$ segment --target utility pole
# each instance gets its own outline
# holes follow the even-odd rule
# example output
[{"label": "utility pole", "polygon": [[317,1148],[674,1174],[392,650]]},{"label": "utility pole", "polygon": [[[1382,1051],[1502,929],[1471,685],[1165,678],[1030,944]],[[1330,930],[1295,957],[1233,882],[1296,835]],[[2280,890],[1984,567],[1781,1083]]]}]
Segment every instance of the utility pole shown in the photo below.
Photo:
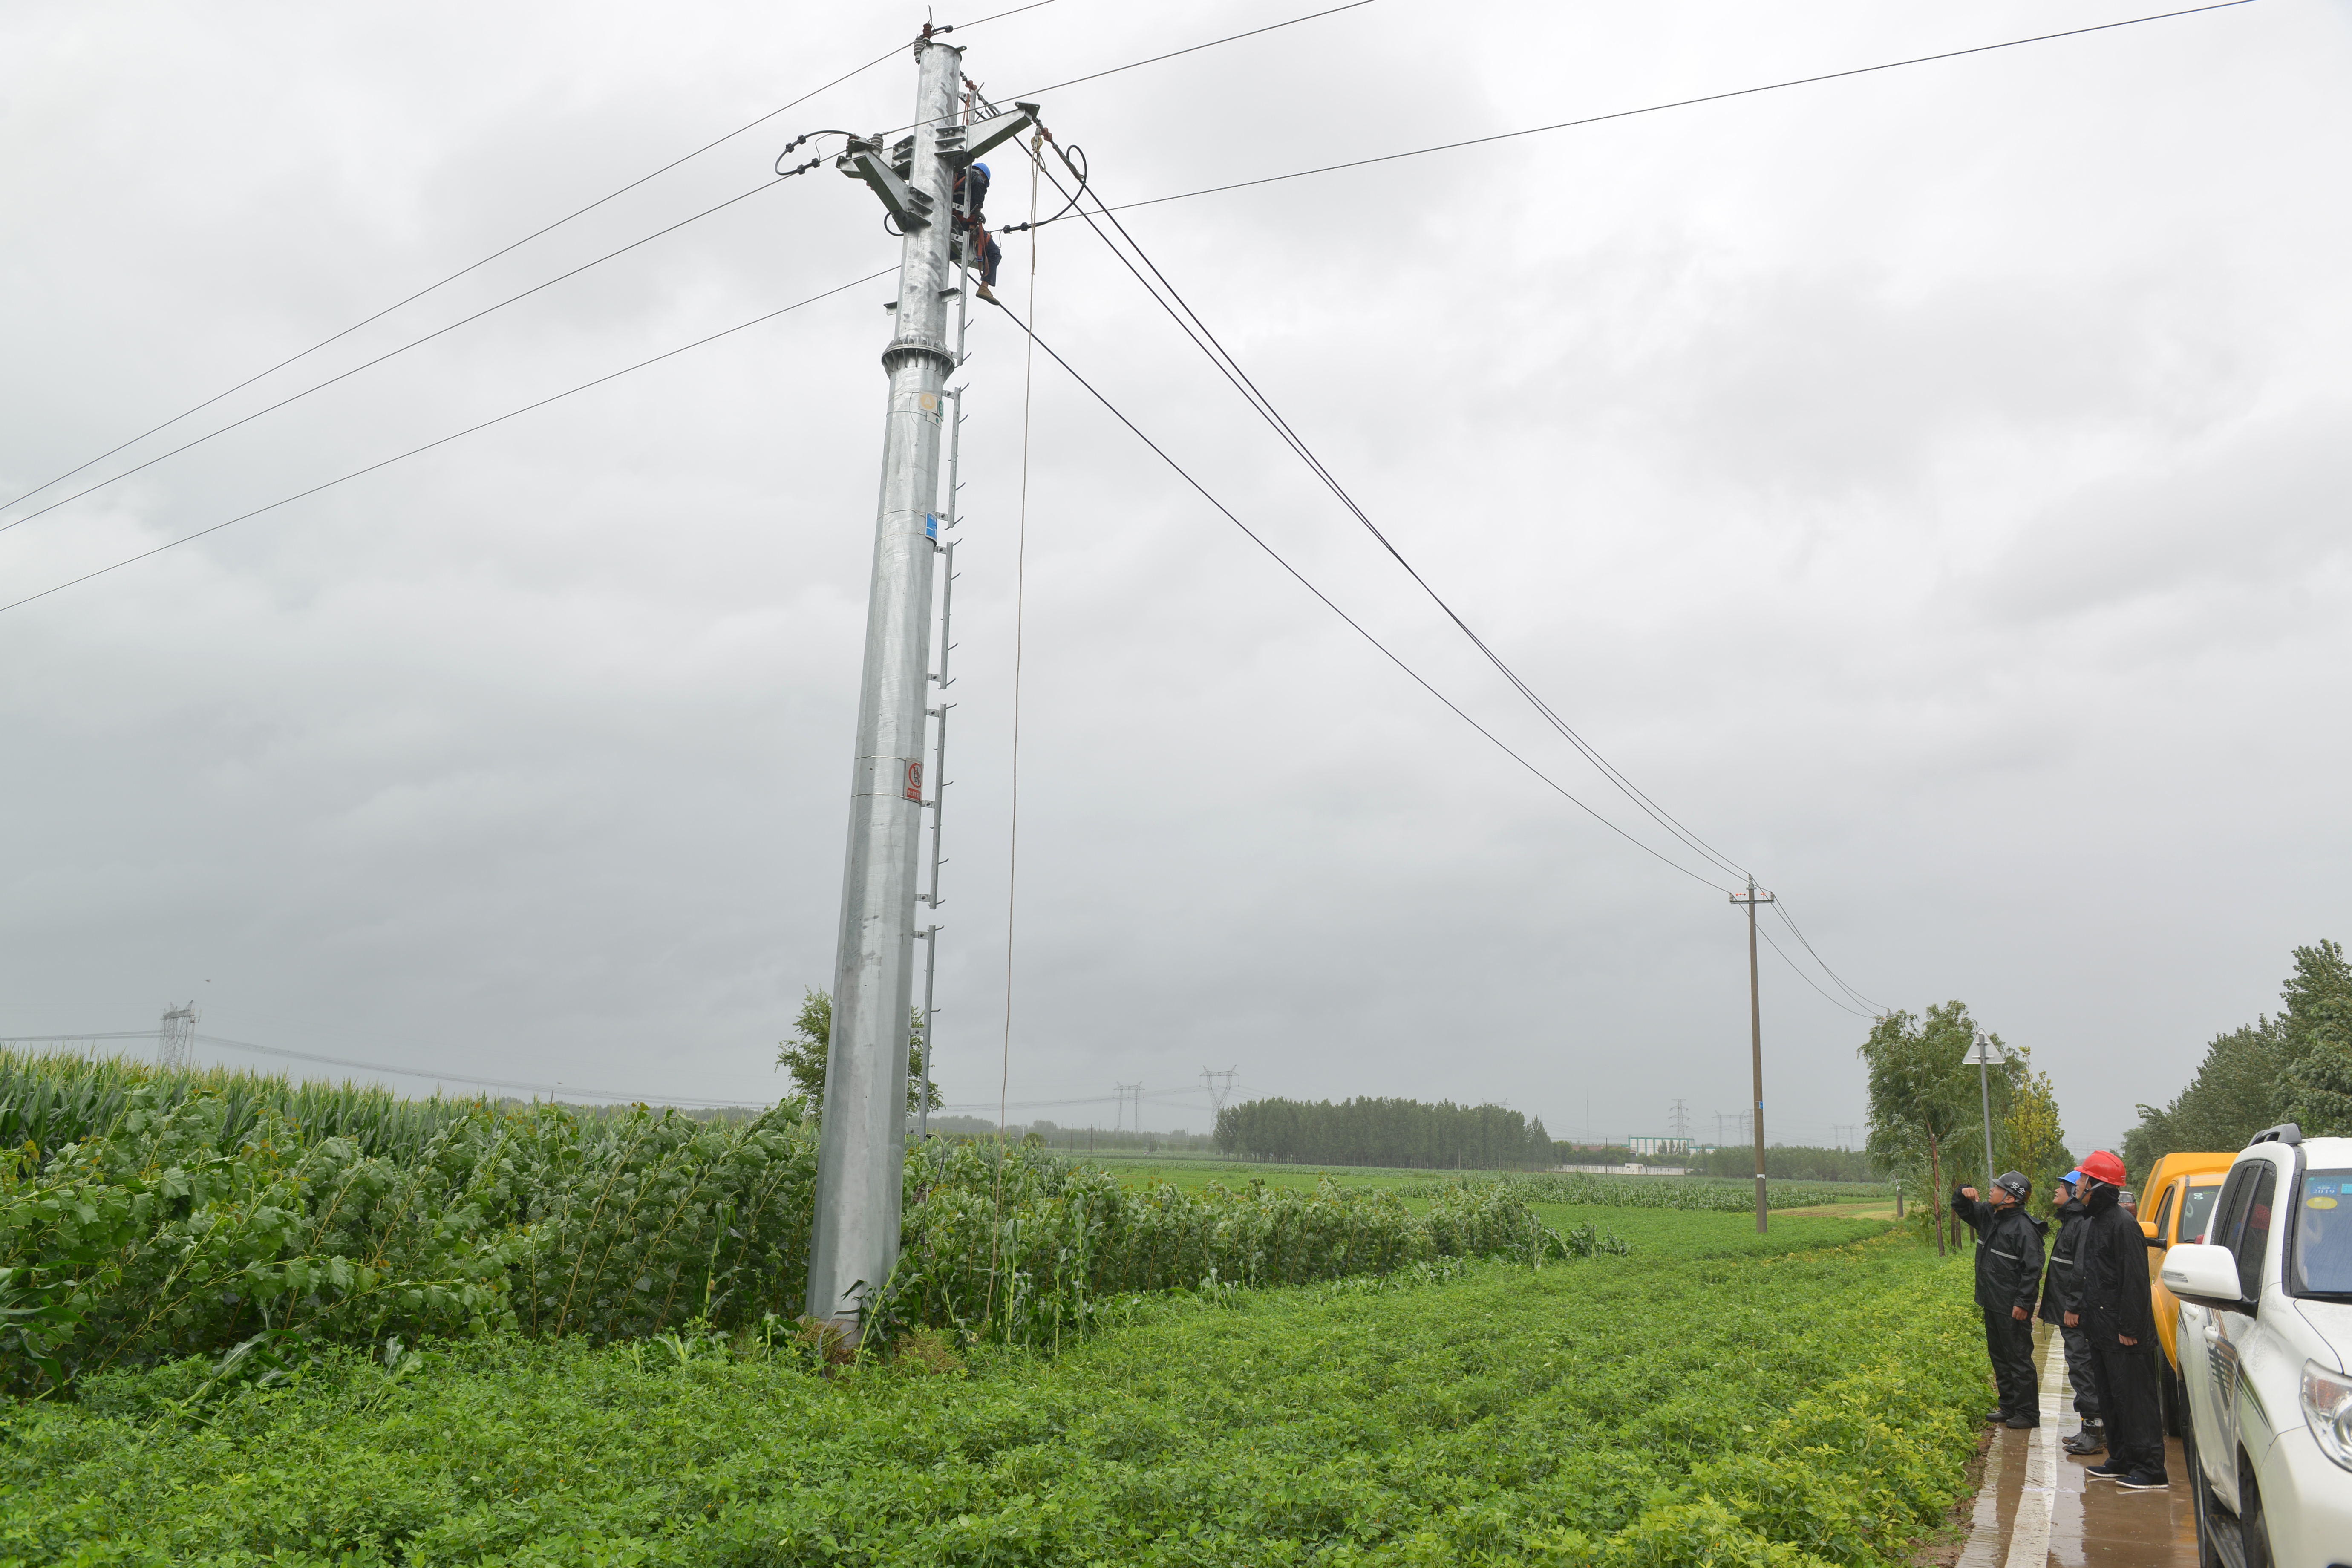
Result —
[{"label": "utility pole", "polygon": [[165,1069],[183,1069],[187,1066],[194,1025],[197,1017],[192,1000],[184,1005],[169,1009],[163,1015],[158,1037],[158,1064]]},{"label": "utility pole", "polygon": [[1756,1161],[1755,1215],[1757,1233],[1765,1234],[1768,1228],[1766,1153],[1760,1022],[1760,991],[1758,963],[1756,913],[1758,904],[1773,902],[1773,894],[1759,892],[1752,875],[1747,879],[1746,892],[1730,894],[1730,902],[1746,905],[1750,979],[1754,1146]]},{"label": "utility pole", "polygon": [[914,47],[919,79],[911,132],[886,153],[879,139],[853,139],[836,166],[873,189],[904,238],[891,340],[881,357],[887,382],[885,442],[870,587],[806,1298],[808,1315],[856,1333],[866,1307],[884,1289],[899,1250],[917,886],[925,794],[923,770],[945,381],[961,361],[946,342],[947,303],[963,293],[953,269],[950,200],[957,171],[1030,122],[1026,111],[968,126],[961,110],[961,51],[931,38],[929,26]]}]

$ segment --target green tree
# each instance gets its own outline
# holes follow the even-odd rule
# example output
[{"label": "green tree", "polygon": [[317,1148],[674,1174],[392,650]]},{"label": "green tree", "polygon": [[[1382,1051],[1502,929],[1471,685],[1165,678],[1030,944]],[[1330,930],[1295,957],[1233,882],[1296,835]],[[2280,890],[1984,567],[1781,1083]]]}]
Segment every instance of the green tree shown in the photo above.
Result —
[{"label": "green tree", "polygon": [[2074,1161],[2065,1144],[2053,1084],[2047,1074],[2032,1070],[2029,1060],[2021,1060],[2011,1077],[2009,1102],[1996,1127],[1996,1143],[2005,1168],[2013,1168],[2029,1176],[2038,1194],[2053,1194],[2057,1179],[2074,1167]]},{"label": "green tree", "polygon": [[[1978,1071],[1968,1059],[1978,1030],[1964,1004],[1956,1000],[1928,1008],[1924,1019],[1902,1011],[1879,1018],[1859,1051],[1868,1065],[1869,1121],[1868,1152],[1885,1169],[1916,1171],[1923,1160],[1939,1254],[1945,1246],[1941,1163],[1957,1139],[1981,1132],[1983,1120]],[[1997,1126],[2011,1104],[2017,1078],[2026,1070],[2023,1061],[2013,1059],[1994,1071],[1992,1106]],[[1956,1168],[1965,1168],[1965,1148],[1956,1157]]]},{"label": "green tree", "polygon": [[2283,1040],[2287,1118],[2298,1122],[2306,1136],[2352,1134],[2352,970],[2339,943],[2324,939],[2315,945],[2294,949],[2294,971],[2282,992],[2285,1006],[2278,1021]]},{"label": "green tree", "polygon": [[[832,999],[828,991],[807,990],[792,1035],[779,1044],[778,1064],[787,1070],[798,1094],[813,1112],[822,1110],[833,1012]],[[921,1109],[924,1038],[919,1010],[910,1014],[907,1111],[912,1117]],[[945,1102],[935,1082],[930,1088],[929,1108],[936,1110]]]},{"label": "green tree", "polygon": [[2289,1119],[2290,1087],[2286,1073],[2286,1042],[2283,1021],[2263,1016],[2257,1023],[2213,1037],[2192,1081],[2164,1109],[2139,1104],[2140,1122],[2126,1133],[2123,1152],[2129,1170],[2144,1173],[2164,1155],[2181,1151],[2228,1152],[2242,1148],[2254,1131]]}]

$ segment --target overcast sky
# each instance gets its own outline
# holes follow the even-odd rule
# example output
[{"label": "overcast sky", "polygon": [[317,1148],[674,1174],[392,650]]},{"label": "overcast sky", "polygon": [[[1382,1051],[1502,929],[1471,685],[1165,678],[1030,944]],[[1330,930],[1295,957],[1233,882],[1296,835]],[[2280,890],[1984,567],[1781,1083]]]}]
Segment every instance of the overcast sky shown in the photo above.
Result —
[{"label": "overcast sky", "polygon": [[[2078,1153],[2181,1088],[2210,1037],[2273,1007],[2293,944],[2352,934],[2345,809],[2352,333],[2352,6],[2260,4],[1134,210],[1132,233],[1407,557],[1561,715],[1646,793],[1784,898],[1821,955],[1873,1002],[1915,1011],[1955,996],[2053,1074]],[[419,1070],[700,1100],[772,1098],[774,1043],[832,966],[889,327],[877,281],[0,616],[0,1035],[139,1029],[193,997],[208,1035]],[[1238,1066],[1244,1094],[1499,1099],[1568,1135],[1664,1131],[1675,1099],[1706,1135],[1748,1098],[1748,973],[1740,912],[1569,804],[1412,685],[1042,359],[1033,391],[1010,1100],[1108,1126],[1114,1082],[1148,1086],[1147,1125],[1205,1127],[1201,1069]],[[0,494],[29,489],[891,47],[923,15],[873,5],[26,5],[0,13]],[[1483,5],[1376,4],[1045,95],[1047,121],[1114,203],[2144,14],[2119,3]],[[828,165],[0,535],[0,602],[29,594],[897,262],[872,194]],[[1713,881],[1529,710],[1228,388],[1083,226],[1046,227],[1035,258],[1038,331],[1220,499],[1440,689],[1578,797]],[[994,1104],[1004,1047],[1013,641],[1024,376],[1019,336],[982,308],[969,381],[937,1070],[951,1102]],[[4,513],[1,523],[756,185],[792,135],[908,120],[915,69],[904,52]],[[1065,0],[954,35],[999,99],[1298,15],[1307,0],[1146,7]],[[1866,1026],[1763,950],[1768,1129],[1788,1142],[1854,1136]],[[1024,160],[996,155],[995,221],[1026,215]],[[1006,297],[1027,308],[1027,237],[1007,241]]]}]

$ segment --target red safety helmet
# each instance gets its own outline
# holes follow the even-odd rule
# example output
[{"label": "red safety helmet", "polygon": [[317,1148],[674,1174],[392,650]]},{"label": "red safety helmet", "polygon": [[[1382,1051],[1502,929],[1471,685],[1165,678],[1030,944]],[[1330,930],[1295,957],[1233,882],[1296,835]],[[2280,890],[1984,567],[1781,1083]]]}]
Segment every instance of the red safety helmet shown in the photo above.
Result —
[{"label": "red safety helmet", "polygon": [[2106,1184],[2121,1187],[2127,1178],[2125,1164],[2112,1152],[2102,1150],[2094,1152],[2081,1162],[2079,1168],[2084,1174]]}]

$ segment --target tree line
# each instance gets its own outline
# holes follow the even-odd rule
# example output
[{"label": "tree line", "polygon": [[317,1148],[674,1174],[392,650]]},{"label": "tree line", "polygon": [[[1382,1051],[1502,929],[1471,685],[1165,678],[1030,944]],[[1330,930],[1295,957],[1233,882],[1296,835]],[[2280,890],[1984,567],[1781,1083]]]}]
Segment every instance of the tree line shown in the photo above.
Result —
[{"label": "tree line", "polygon": [[1228,1106],[1218,1116],[1213,1137],[1219,1149],[1228,1154],[1302,1163],[1410,1168],[1547,1169],[1554,1163],[1553,1144],[1541,1121],[1499,1105],[1464,1106],[1448,1100],[1434,1104],[1404,1099],[1355,1098],[1339,1103],[1270,1098]]},{"label": "tree line", "polygon": [[2192,1081],[2165,1108],[2139,1104],[2140,1123],[2126,1134],[2124,1154],[2127,1166],[2137,1173],[2175,1151],[2231,1152],[2242,1148],[2253,1132],[2282,1122],[2295,1121],[2306,1136],[2352,1134],[2352,970],[2339,943],[2325,940],[2293,950],[2293,971],[2282,988],[2283,1011],[2213,1038]]}]

